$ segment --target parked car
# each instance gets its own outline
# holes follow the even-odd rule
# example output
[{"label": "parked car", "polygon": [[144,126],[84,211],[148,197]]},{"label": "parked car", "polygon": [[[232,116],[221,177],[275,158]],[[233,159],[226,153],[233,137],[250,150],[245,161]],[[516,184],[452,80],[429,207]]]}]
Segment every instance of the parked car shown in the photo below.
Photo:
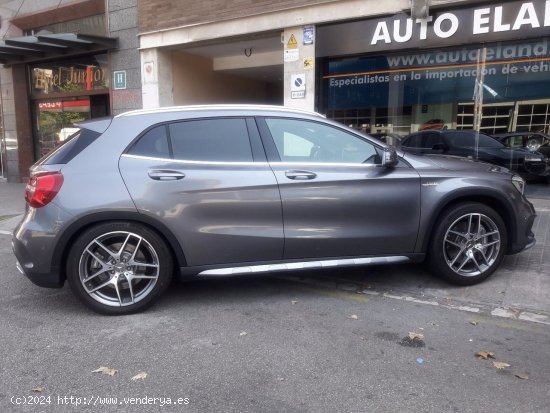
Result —
[{"label": "parked car", "polygon": [[369,133],[369,135],[389,145],[394,147],[399,148],[401,144],[402,138],[399,134],[393,133]]},{"label": "parked car", "polygon": [[445,121],[437,118],[438,119],[431,119],[427,121],[419,126],[419,130],[436,130],[445,129]]},{"label": "parked car", "polygon": [[381,142],[313,113],[268,106],[206,106],[133,111],[112,118],[81,123],[81,132],[32,167],[26,191],[27,212],[13,234],[13,246],[19,269],[37,285],[60,288],[66,280],[75,295],[88,307],[103,314],[124,314],[142,310],[160,297],[174,276],[207,276],[377,264],[416,262],[428,259],[435,273],[456,284],[468,285],[482,281],[497,269],[505,254],[516,253],[535,244],[532,226],[536,211],[523,194],[524,180],[502,168],[472,161],[452,159],[432,159],[399,152]]},{"label": "parked car", "polygon": [[542,133],[526,132],[516,132],[512,133],[508,133],[491,135],[505,145],[506,147],[513,148],[524,148],[529,150],[529,151],[541,153],[547,157],[550,157],[550,136]]},{"label": "parked car", "polygon": [[429,154],[450,155],[475,159],[505,167],[520,174],[525,178],[548,176],[550,172],[547,157],[538,152],[533,152],[523,148],[509,148],[494,138],[488,135],[469,130],[430,130],[412,133],[403,139],[402,146],[403,151],[418,154]]}]

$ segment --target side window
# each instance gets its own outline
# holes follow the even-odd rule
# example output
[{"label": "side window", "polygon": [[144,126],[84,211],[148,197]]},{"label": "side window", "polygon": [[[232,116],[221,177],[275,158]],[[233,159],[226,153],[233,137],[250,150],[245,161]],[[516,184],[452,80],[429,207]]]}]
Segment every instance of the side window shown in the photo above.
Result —
[{"label": "side window", "polygon": [[367,141],[337,128],[310,121],[278,118],[270,118],[265,121],[273,138],[280,157],[283,162],[314,162],[337,163],[376,163],[378,159],[378,154],[374,145]]},{"label": "side window", "polygon": [[171,158],[169,148],[165,125],[160,125],[149,130],[132,146],[128,153],[135,155],[139,155],[152,157]]},{"label": "side window", "polygon": [[253,162],[253,157],[247,127],[244,119],[211,119],[186,121],[169,124],[169,130],[173,151],[174,158],[178,160],[232,162]]},{"label": "side window", "polygon": [[512,148],[518,148],[523,147],[524,143],[524,140],[527,140],[525,136],[513,136],[509,138],[508,139],[508,146]]}]

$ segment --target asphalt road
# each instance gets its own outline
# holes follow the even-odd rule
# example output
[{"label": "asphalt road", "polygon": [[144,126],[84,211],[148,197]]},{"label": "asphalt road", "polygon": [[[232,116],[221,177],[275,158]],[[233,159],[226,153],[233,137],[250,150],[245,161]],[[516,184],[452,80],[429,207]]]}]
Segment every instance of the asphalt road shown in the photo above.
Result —
[{"label": "asphalt road", "polygon": [[[3,356],[0,362],[0,412],[126,411],[131,412],[396,412],[549,412],[550,404],[550,325],[463,311],[371,293],[359,294],[347,285],[335,286],[325,280],[357,277],[354,272],[323,272],[317,284],[311,274],[202,280],[173,286],[165,297],[146,313],[123,317],[103,317],[90,312],[78,303],[67,289],[49,290],[35,287],[15,270],[8,236],[0,236],[0,348]],[[118,370],[114,376],[91,372],[102,366]],[[493,352],[495,359],[480,360],[474,355],[481,351]],[[424,335],[424,339],[406,339],[411,331]],[[509,363],[507,368],[497,370],[492,361]],[[415,281],[403,279],[404,288],[413,289]],[[144,371],[148,377],[132,381],[132,377]],[[183,404],[160,406],[169,401]],[[392,268],[394,278],[401,267]]]}]

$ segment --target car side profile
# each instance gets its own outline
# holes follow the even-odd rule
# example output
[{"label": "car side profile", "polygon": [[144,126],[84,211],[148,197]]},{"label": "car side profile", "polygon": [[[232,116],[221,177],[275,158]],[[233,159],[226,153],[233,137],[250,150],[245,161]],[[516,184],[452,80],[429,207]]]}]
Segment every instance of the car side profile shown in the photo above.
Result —
[{"label": "car side profile", "polygon": [[525,178],[547,176],[550,172],[548,165],[548,158],[541,153],[518,147],[508,147],[491,136],[471,130],[431,130],[412,133],[403,139],[401,150],[417,154],[439,154],[472,158],[502,166],[516,172]]},{"label": "car side profile", "polygon": [[429,261],[434,273],[456,284],[467,285],[482,281],[497,269],[505,254],[515,254],[536,243],[531,229],[536,214],[532,205],[523,195],[524,179],[503,168],[471,160],[422,157],[397,151],[386,144],[313,113],[273,106],[223,105],[134,111],[110,118],[82,123],[78,133],[32,167],[26,191],[27,211],[13,235],[13,248],[21,271],[36,285],[60,288],[67,282],[75,295],[92,310],[105,314],[124,314],[140,311],[156,301],[168,287],[172,277],[211,276],[361,265]]}]

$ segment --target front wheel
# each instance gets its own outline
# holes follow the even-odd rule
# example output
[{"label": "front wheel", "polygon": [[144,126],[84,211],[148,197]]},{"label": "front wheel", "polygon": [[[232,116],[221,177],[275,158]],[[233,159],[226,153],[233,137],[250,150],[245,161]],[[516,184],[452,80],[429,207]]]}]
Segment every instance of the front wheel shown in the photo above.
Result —
[{"label": "front wheel", "polygon": [[436,225],[428,252],[432,272],[452,283],[460,285],[472,285],[480,282],[489,277],[498,267],[503,259],[507,243],[507,235],[506,228],[502,219],[493,209],[483,204],[472,202],[454,205],[444,212]]},{"label": "front wheel", "polygon": [[127,222],[109,222],[89,228],[76,240],[69,253],[67,261],[67,280],[72,291],[83,303],[96,312],[109,315],[118,315],[134,313],[142,310],[153,303],[166,289],[172,277],[172,262],[171,255],[164,241],[152,230],[139,224]]}]

